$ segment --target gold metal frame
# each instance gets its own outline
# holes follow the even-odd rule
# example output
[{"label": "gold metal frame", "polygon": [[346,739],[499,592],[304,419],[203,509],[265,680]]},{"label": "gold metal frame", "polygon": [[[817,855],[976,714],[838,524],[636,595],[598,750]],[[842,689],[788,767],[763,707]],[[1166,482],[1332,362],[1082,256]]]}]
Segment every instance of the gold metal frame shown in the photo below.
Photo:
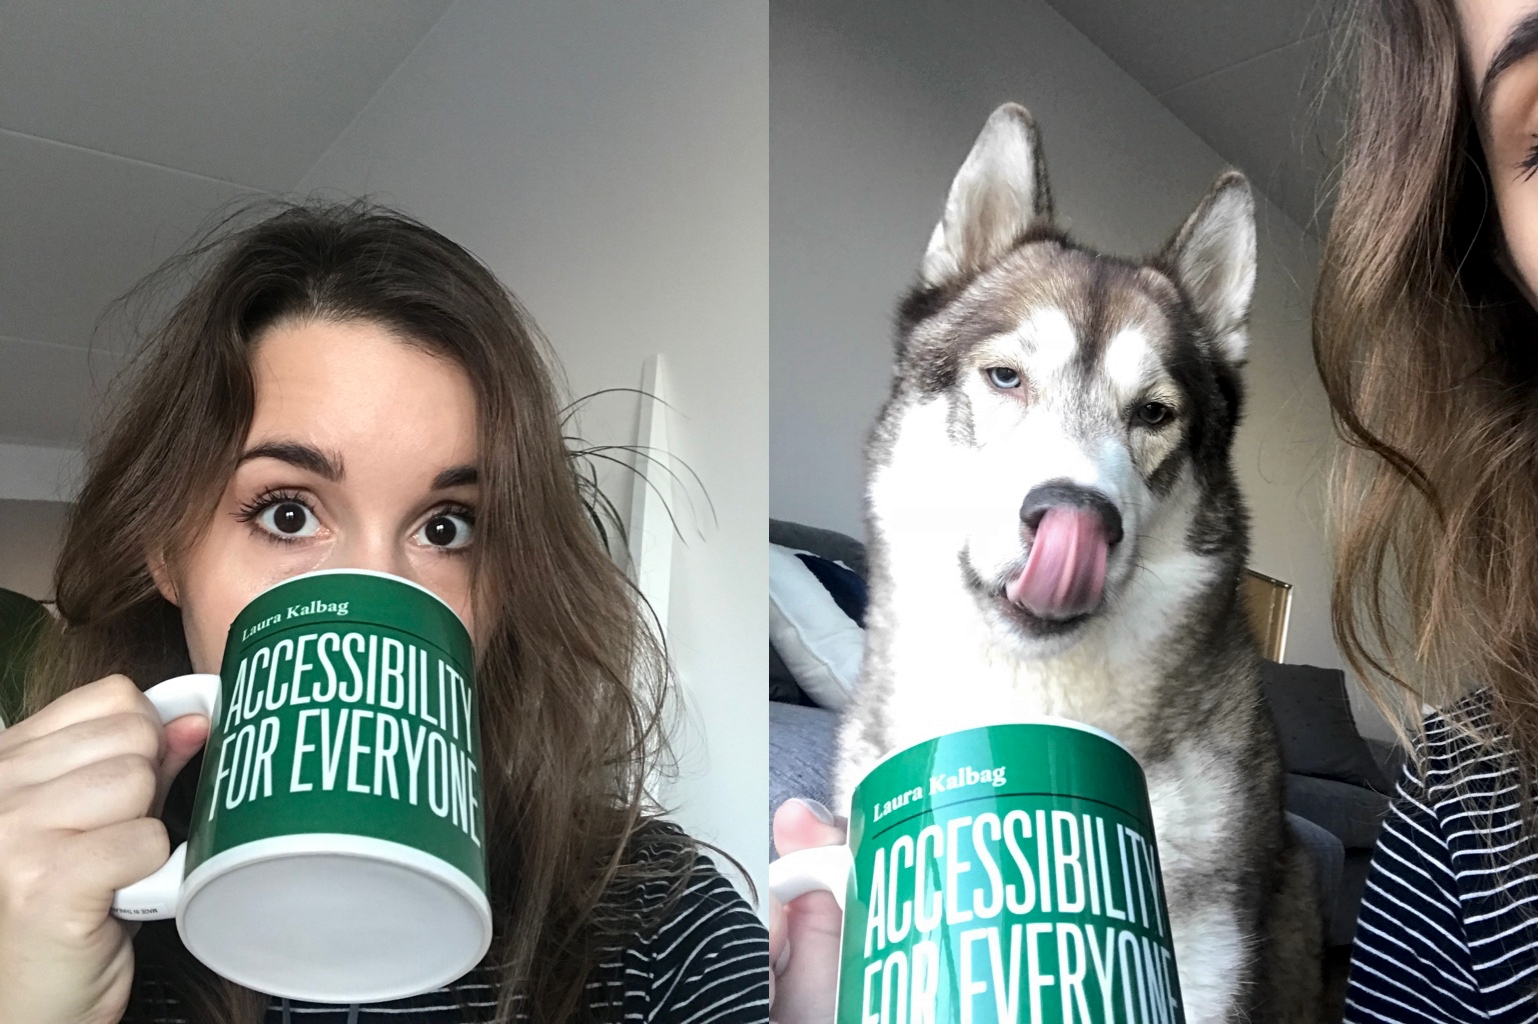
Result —
[{"label": "gold metal frame", "polygon": [[1240,584],[1241,597],[1263,655],[1272,661],[1281,662],[1284,657],[1291,602],[1292,585],[1246,568]]}]

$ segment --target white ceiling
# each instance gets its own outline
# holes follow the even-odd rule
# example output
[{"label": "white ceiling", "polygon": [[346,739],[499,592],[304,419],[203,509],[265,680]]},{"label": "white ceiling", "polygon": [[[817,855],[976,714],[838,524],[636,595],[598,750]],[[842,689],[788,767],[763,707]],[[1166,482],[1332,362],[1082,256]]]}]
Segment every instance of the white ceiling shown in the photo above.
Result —
[{"label": "white ceiling", "polygon": [[[79,444],[101,386],[117,367],[121,337],[95,327],[108,304],[179,248],[232,199],[293,188],[442,15],[451,0],[332,0],[309,2],[211,3],[206,0],[137,0],[132,5],[85,0],[0,0],[0,441],[53,447]],[[1325,0],[1049,0],[1056,9],[1302,225],[1309,229],[1326,159],[1317,140],[1335,129],[1333,104],[1317,130],[1305,116],[1324,55]]]},{"label": "white ceiling", "polygon": [[1322,181],[1330,165],[1333,140],[1340,134],[1341,105],[1335,93],[1321,94],[1330,52],[1330,31],[1340,0],[1046,0],[1055,9],[1223,157],[1241,170],[1301,227],[1318,234],[1327,217],[1316,212],[1323,195]]},{"label": "white ceiling", "polygon": [[88,0],[0,0],[0,441],[63,447],[80,441],[96,392],[117,366],[120,338],[95,327],[107,305],[181,247],[224,205],[243,196],[285,192],[300,180],[442,15],[451,0],[328,0],[321,2],[210,3],[205,0],[137,0],[129,5]]}]

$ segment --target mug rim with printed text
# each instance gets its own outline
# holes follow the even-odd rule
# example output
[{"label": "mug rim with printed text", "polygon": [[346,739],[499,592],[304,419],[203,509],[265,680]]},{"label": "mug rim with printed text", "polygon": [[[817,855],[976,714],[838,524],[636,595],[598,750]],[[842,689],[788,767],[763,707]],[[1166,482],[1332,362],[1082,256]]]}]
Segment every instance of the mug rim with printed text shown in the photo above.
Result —
[{"label": "mug rim with printed text", "polygon": [[[472,781],[480,775],[472,640],[461,619],[441,597],[414,581],[372,569],[320,569],[280,580],[250,599],[231,624],[219,673],[176,676],[144,691],[165,722],[189,712],[209,716],[210,729],[189,836],[157,872],[115,893],[111,913],[127,920],[175,919],[184,944],[194,956],[225,978],[270,995],[332,1003],[379,1002],[431,991],[463,975],[484,957],[492,938],[481,811]],[[275,690],[281,645],[288,643],[293,685]],[[287,609],[287,618],[310,619],[291,626],[277,603],[287,593],[311,600]],[[430,662],[438,663],[438,717],[431,716]],[[452,824],[429,803],[429,788],[454,810]],[[257,651],[268,651],[266,695],[257,679]],[[382,768],[386,718],[392,723],[388,775]],[[372,747],[359,741],[366,715],[374,729]],[[448,771],[451,757],[459,786],[451,801]],[[237,767],[250,764],[253,745],[257,763],[236,781]],[[417,758],[406,775],[414,727]]]}]

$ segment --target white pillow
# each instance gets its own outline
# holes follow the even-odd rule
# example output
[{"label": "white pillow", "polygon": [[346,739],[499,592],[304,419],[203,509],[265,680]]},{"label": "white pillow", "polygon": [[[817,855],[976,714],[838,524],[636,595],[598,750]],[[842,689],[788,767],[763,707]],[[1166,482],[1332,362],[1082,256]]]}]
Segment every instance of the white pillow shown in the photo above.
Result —
[{"label": "white pillow", "polygon": [[769,614],[770,640],[802,690],[821,707],[841,711],[847,703],[857,683],[864,644],[864,631],[840,609],[823,585],[793,550],[771,543],[769,558]]}]

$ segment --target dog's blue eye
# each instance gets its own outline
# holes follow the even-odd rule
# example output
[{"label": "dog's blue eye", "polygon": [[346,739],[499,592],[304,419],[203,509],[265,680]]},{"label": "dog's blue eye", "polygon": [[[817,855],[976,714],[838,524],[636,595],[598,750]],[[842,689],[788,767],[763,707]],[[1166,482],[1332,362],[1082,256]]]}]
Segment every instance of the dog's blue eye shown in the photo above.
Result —
[{"label": "dog's blue eye", "polygon": [[1144,424],[1150,426],[1156,426],[1166,421],[1171,416],[1171,408],[1155,401],[1145,404],[1139,408],[1138,413],[1139,420]]},{"label": "dog's blue eye", "polygon": [[1018,371],[1005,367],[991,367],[985,371],[988,378],[994,386],[1005,390],[1017,388],[1022,383]]}]

